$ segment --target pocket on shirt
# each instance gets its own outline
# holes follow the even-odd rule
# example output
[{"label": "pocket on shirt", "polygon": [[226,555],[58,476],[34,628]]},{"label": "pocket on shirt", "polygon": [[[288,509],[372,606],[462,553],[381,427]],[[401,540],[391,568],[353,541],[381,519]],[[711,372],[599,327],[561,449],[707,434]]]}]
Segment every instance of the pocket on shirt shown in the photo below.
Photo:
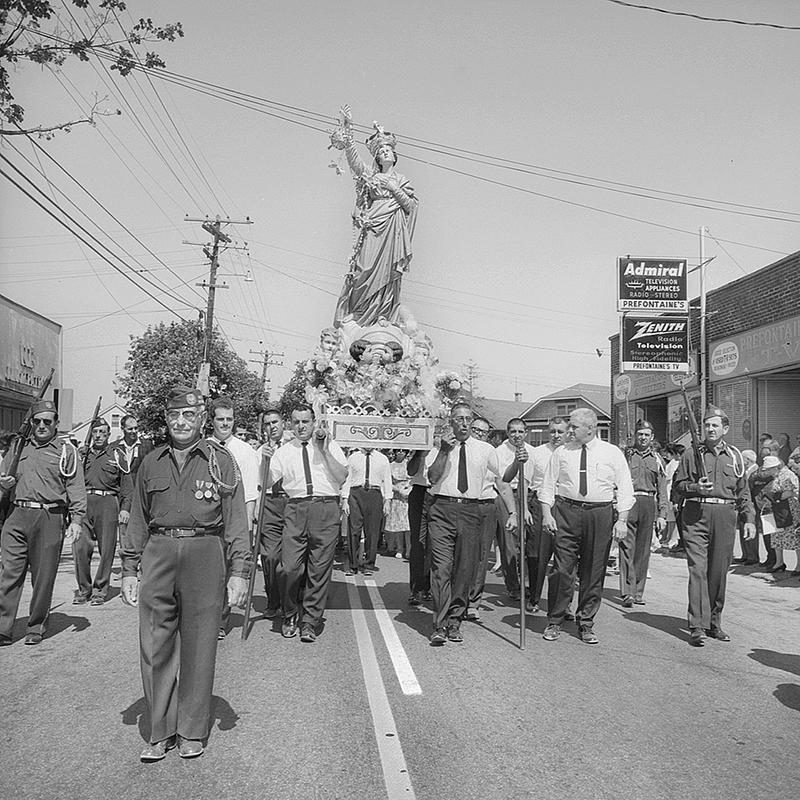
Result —
[{"label": "pocket on shirt", "polygon": [[145,490],[147,494],[165,491],[169,489],[170,485],[170,480],[168,476],[153,476],[145,479]]}]

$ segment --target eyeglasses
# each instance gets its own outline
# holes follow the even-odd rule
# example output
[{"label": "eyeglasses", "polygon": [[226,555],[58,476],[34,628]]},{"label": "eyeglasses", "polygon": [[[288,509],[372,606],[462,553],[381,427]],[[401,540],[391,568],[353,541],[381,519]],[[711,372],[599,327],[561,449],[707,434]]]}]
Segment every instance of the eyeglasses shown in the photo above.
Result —
[{"label": "eyeglasses", "polygon": [[473,426],[470,429],[473,434],[478,435],[488,435],[489,431],[488,429],[483,429],[479,427]]},{"label": "eyeglasses", "polygon": [[52,426],[54,423],[54,419],[38,418],[33,418],[31,421],[34,426],[38,426],[40,425],[48,427]]},{"label": "eyeglasses", "polygon": [[169,422],[177,422],[182,417],[187,423],[193,423],[198,419],[199,412],[192,410],[171,410],[167,412],[167,418]]}]

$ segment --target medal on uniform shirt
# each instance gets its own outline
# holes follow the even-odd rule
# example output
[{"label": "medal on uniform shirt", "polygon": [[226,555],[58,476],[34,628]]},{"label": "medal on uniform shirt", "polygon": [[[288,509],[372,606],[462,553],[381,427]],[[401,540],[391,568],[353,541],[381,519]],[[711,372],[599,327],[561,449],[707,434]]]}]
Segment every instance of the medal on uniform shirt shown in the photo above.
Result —
[{"label": "medal on uniform shirt", "polygon": [[206,489],[203,493],[203,496],[207,499],[211,499],[213,495],[212,496],[212,492],[210,489]]},{"label": "medal on uniform shirt", "polygon": [[204,494],[203,491],[198,489],[194,494],[195,498],[199,500],[203,498]]}]

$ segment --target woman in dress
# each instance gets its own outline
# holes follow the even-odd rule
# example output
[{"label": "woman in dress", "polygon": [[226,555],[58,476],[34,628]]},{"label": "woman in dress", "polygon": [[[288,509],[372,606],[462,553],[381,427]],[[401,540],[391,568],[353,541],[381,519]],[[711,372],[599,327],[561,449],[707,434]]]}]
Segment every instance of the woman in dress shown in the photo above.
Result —
[{"label": "woman in dress", "polygon": [[387,538],[387,555],[392,555],[392,550],[396,558],[409,558],[410,550],[410,527],[408,515],[408,499],[411,489],[410,481],[406,467],[407,452],[403,450],[396,450],[391,465],[391,469],[393,488],[393,496],[390,502],[389,513],[386,518],[385,527]]},{"label": "woman in dress", "polygon": [[366,165],[359,155],[353,139],[351,109],[345,104],[340,112],[340,127],[331,138],[333,146],[344,151],[356,184],[356,206],[352,215],[356,234],[348,275],[337,305],[334,324],[339,327],[343,322],[352,320],[361,327],[377,324],[380,318],[397,323],[402,275],[407,271],[412,257],[412,242],[418,204],[414,191],[406,177],[394,170],[397,161],[395,136],[376,125],[376,132],[365,141],[375,161],[375,166]]},{"label": "woman in dress", "polygon": [[762,466],[764,472],[773,476],[773,481],[769,489],[772,503],[772,513],[775,519],[776,530],[772,535],[772,543],[776,556],[775,565],[767,571],[774,573],[783,572],[787,570],[783,551],[794,549],[798,560],[792,576],[800,575],[800,481],[795,473],[781,462],[777,456],[766,456]]}]

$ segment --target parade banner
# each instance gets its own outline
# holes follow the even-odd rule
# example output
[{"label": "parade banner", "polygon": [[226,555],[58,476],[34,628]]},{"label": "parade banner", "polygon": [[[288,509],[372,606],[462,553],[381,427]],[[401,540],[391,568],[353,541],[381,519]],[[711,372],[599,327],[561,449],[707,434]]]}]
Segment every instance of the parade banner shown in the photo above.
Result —
[{"label": "parade banner", "polygon": [[428,450],[433,448],[433,439],[435,420],[431,417],[384,416],[379,414],[325,413],[321,418],[327,423],[333,439],[342,447],[355,448],[359,447],[403,449],[410,450]]},{"label": "parade banner", "polygon": [[657,316],[623,315],[621,322],[621,335],[622,371],[688,372],[690,367],[689,350],[689,333],[688,316]]},{"label": "parade banner", "polygon": [[687,274],[687,263],[685,259],[666,259],[636,258],[628,256],[618,258],[617,284],[618,288],[617,310],[621,312],[630,311],[659,311],[677,313],[688,313]]}]

